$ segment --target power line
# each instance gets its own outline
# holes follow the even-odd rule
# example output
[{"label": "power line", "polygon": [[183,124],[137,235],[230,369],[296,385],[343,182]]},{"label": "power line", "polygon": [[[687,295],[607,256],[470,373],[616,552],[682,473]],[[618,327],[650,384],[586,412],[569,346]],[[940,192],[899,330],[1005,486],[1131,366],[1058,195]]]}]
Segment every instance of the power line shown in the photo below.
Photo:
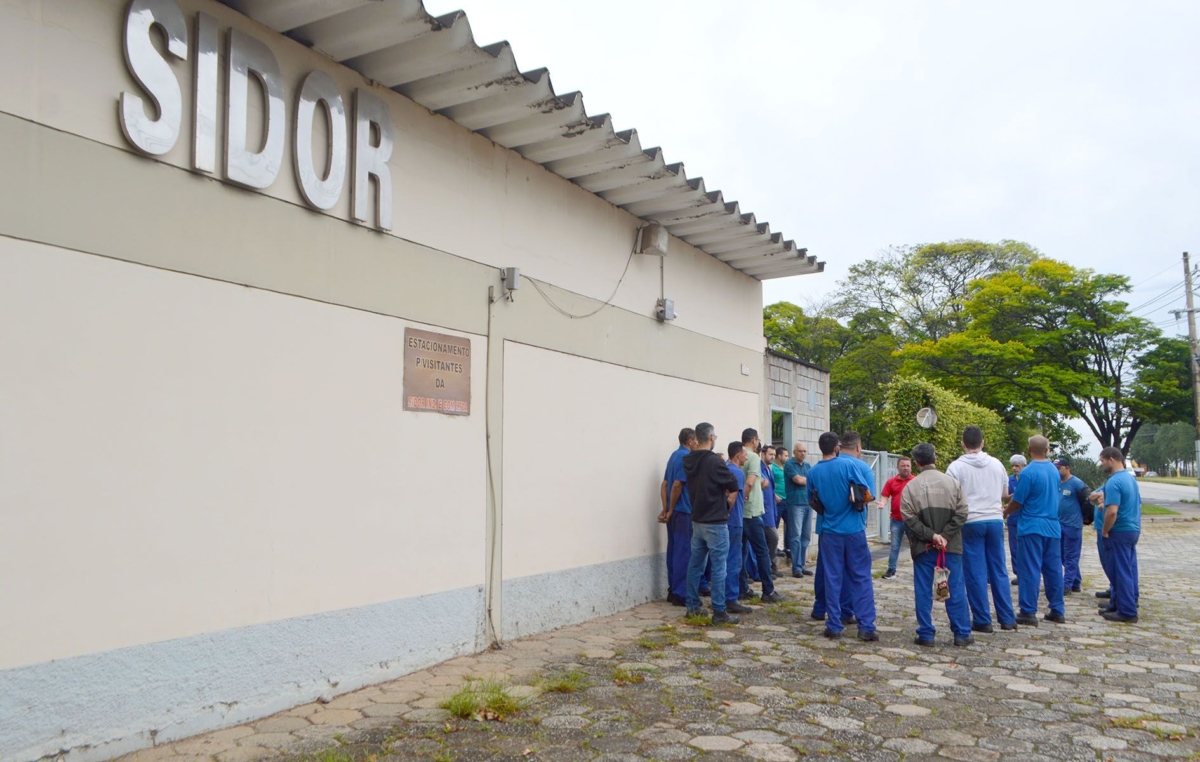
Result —
[{"label": "power line", "polygon": [[1144,284],[1173,268],[1176,265],[1171,264],[1158,272],[1142,280],[1130,287],[1132,289]]},{"label": "power line", "polygon": [[1185,284],[1181,282],[1169,287],[1153,297],[1139,305],[1129,308],[1131,313],[1136,313],[1159,302],[1163,299],[1172,295],[1176,292],[1182,292]]},{"label": "power line", "polygon": [[528,279],[535,289],[550,306],[565,317],[572,319],[584,319],[595,315],[611,304],[624,280],[637,250],[637,239],[634,244],[621,275],[609,297],[597,308],[584,314],[574,314],[564,309],[554,302],[534,279]]}]

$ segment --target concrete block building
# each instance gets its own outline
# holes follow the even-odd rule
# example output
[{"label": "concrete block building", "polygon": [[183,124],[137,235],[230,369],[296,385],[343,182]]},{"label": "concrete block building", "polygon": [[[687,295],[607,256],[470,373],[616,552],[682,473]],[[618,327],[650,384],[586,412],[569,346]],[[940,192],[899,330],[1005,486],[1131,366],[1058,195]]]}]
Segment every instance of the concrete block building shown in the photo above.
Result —
[{"label": "concrete block building", "polygon": [[786,446],[790,450],[798,441],[807,444],[810,456],[815,458],[817,437],[830,429],[829,395],[830,375],[828,370],[791,356],[768,349],[764,354],[763,363],[764,389],[762,419],[771,421],[771,444]]},{"label": "concrete block building", "polygon": [[0,5],[0,480],[0,761],[99,760],[358,688],[521,636],[616,611],[664,594],[663,535],[654,520],[663,465],[680,427],[709,419],[723,435],[739,430],[763,412],[762,279],[819,272],[821,263],[611,120],[587,114],[579,94],[557,95],[545,69],[521,73],[507,44],[478,46],[462,13],[431,17],[419,0],[43,0]]}]

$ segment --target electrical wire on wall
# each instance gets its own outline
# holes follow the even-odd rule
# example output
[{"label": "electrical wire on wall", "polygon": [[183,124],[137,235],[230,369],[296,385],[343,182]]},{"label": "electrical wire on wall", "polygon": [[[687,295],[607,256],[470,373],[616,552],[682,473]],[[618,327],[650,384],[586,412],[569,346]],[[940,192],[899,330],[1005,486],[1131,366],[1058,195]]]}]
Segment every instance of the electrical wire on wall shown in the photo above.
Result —
[{"label": "electrical wire on wall", "polygon": [[641,241],[642,231],[646,225],[638,228],[634,243],[621,275],[609,297],[597,308],[589,312],[581,314],[574,314],[564,309],[552,300],[537,282],[531,278],[528,279],[535,289],[550,306],[561,314],[571,319],[584,319],[597,314],[606,307],[610,306],[625,278]]}]

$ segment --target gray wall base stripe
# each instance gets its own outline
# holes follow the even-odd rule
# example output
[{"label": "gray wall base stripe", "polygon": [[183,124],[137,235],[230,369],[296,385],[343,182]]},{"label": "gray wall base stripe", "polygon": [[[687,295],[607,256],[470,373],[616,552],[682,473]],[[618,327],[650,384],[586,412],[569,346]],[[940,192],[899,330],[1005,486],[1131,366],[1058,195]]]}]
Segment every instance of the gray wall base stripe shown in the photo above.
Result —
[{"label": "gray wall base stripe", "polygon": [[482,587],[469,588],[239,628],[0,671],[0,761],[23,762],[51,756],[74,762],[95,762],[135,750],[267,716],[293,706],[405,675],[436,663],[484,649]]},{"label": "gray wall base stripe", "polygon": [[503,584],[503,633],[507,641],[621,611],[644,602],[664,598],[667,592],[665,553],[506,580]]}]

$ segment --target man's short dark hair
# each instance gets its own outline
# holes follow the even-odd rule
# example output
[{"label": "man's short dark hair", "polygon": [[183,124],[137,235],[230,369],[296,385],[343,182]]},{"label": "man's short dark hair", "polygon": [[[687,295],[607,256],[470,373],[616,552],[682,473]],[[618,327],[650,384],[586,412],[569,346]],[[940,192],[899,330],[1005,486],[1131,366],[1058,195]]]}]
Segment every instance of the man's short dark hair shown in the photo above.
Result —
[{"label": "man's short dark hair", "polygon": [[818,446],[822,455],[833,455],[836,451],[840,441],[838,435],[832,432],[827,432],[820,435],[818,439]]},{"label": "man's short dark hair", "polygon": [[679,432],[678,440],[680,445],[686,445],[688,441],[696,437],[696,432],[694,429],[685,427]]},{"label": "man's short dark hair", "polygon": [[978,449],[982,447],[983,441],[983,433],[979,426],[970,425],[964,428],[962,436],[962,444],[969,449]]},{"label": "man's short dark hair", "polygon": [[711,440],[714,430],[712,423],[703,422],[696,425],[695,430],[696,437],[699,444],[703,444]]},{"label": "man's short dark hair", "polygon": [[742,432],[741,441],[744,444],[748,444],[758,437],[758,432],[752,428],[747,428]]},{"label": "man's short dark hair", "polygon": [[738,454],[743,451],[744,447],[740,442],[732,441],[728,445],[727,450],[728,456],[731,460]]},{"label": "man's short dark hair", "polygon": [[898,465],[900,462],[909,461],[911,464],[911,458],[907,456],[902,456],[898,458],[897,463]]},{"label": "man's short dark hair", "polygon": [[762,451],[765,453],[768,450],[774,450],[776,449],[775,445],[767,444],[762,447]]},{"label": "man's short dark hair", "polygon": [[843,433],[840,439],[841,446],[846,449],[853,449],[861,444],[861,437],[858,432],[852,431],[848,431]]},{"label": "man's short dark hair", "polygon": [[1117,461],[1123,463],[1125,462],[1125,457],[1123,452],[1117,447],[1110,446],[1102,449],[1099,455],[1100,458]]},{"label": "man's short dark hair", "polygon": [[919,466],[923,467],[935,463],[936,459],[936,452],[934,446],[930,443],[924,442],[915,446],[911,452],[912,458]]}]

